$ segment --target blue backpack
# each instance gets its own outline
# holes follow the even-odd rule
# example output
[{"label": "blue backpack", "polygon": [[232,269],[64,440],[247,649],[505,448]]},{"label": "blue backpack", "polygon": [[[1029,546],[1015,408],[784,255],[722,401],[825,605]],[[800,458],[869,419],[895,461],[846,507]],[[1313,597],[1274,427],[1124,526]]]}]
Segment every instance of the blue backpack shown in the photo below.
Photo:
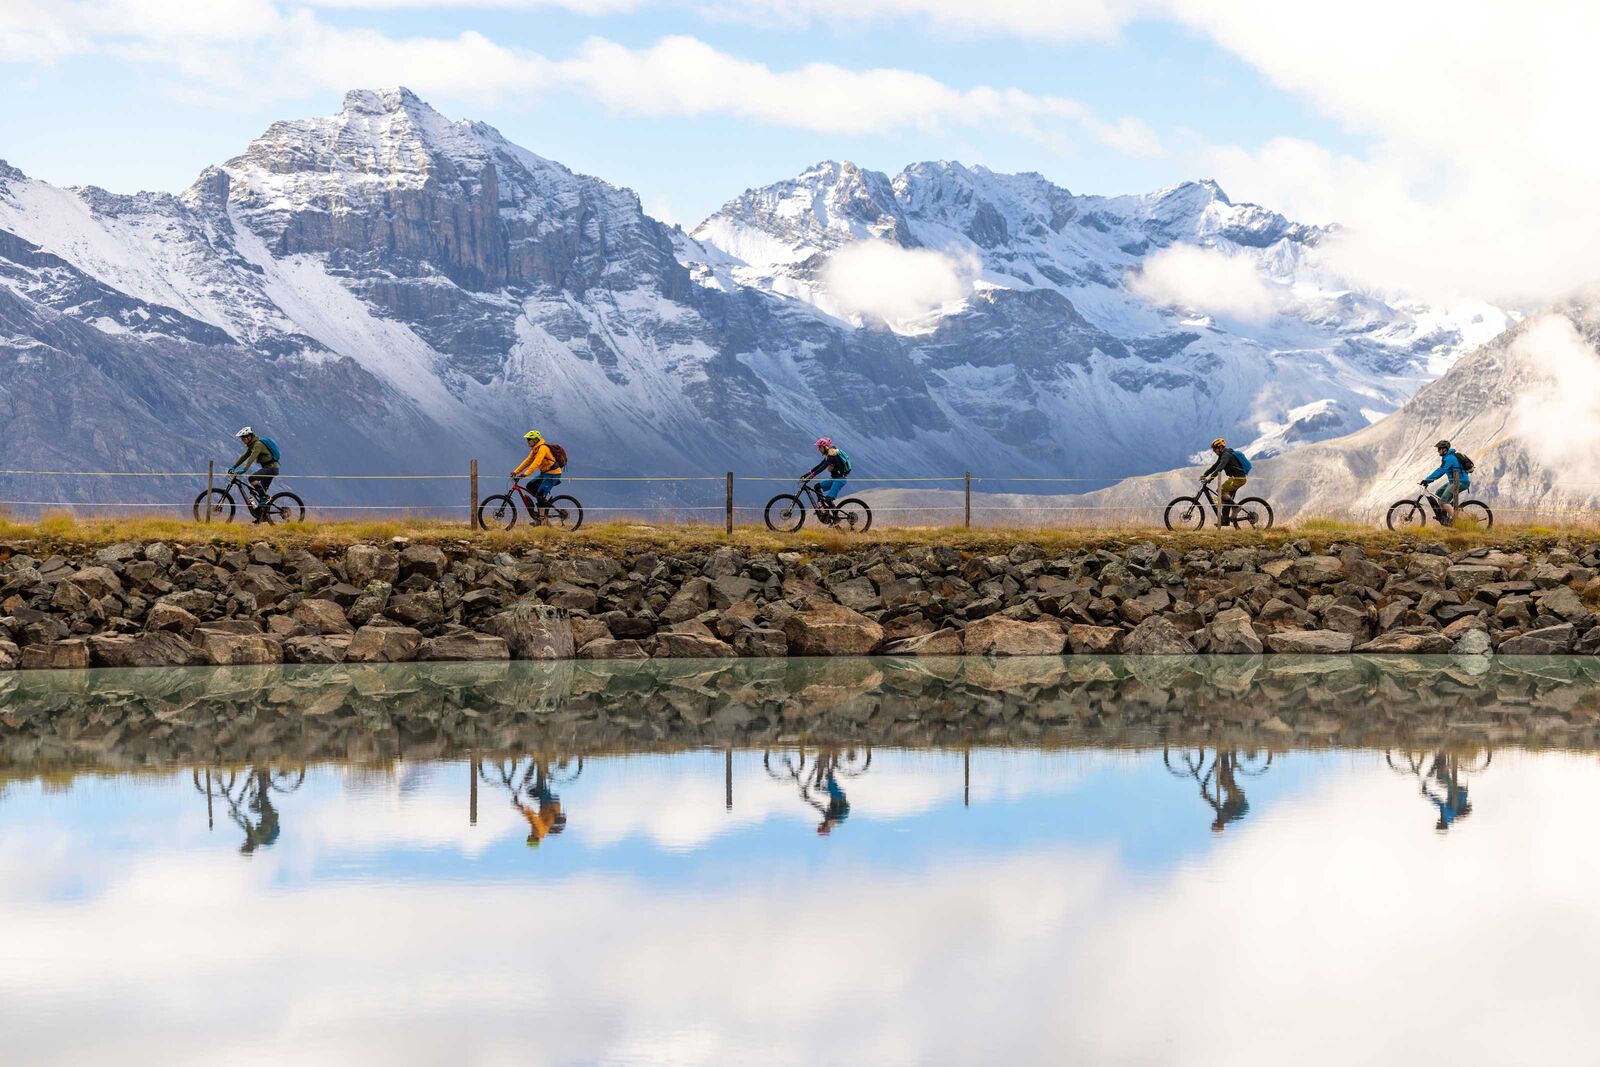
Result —
[{"label": "blue backpack", "polygon": [[841,449],[837,449],[837,457],[843,468],[842,476],[849,476],[852,472],[852,464],[847,454]]},{"label": "blue backpack", "polygon": [[1252,463],[1245,454],[1234,448],[1232,451],[1239,463],[1245,475],[1248,475],[1252,469]]},{"label": "blue backpack", "polygon": [[269,437],[263,436],[258,439],[269,451],[275,464],[281,463],[281,450],[274,440]]}]

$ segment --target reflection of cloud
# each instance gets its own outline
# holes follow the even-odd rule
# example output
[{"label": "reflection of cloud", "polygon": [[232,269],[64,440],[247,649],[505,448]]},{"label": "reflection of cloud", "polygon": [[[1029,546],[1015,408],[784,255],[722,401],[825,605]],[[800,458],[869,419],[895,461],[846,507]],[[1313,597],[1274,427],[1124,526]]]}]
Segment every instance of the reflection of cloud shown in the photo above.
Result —
[{"label": "reflection of cloud", "polygon": [[[739,880],[668,892],[642,878],[586,875],[556,882],[325,883],[308,892],[282,888],[267,865],[226,854],[155,854],[136,861],[92,902],[42,902],[12,886],[14,854],[0,863],[0,1025],[15,1063],[94,1055],[120,1064],[281,1061],[761,1064],[1159,1062],[1194,1064],[1345,1064],[1351,1042],[1313,1036],[1353,1031],[1379,1060],[1584,1063],[1600,1029],[1586,1008],[1600,924],[1590,918],[1600,872],[1582,805],[1595,777],[1592,761],[1504,754],[1471,782],[1476,810],[1442,838],[1415,782],[1371,763],[1314,777],[1312,791],[1263,809],[1185,867],[1126,876],[1102,850],[1054,849],[1019,856],[943,855],[936,832],[920,839],[922,863],[889,874],[860,853],[822,868],[764,857]],[[1177,816],[1163,792],[1140,803],[1156,821]],[[94,1034],[62,1034],[61,1018],[95,1018]],[[1082,811],[1130,797],[1087,795]],[[631,772],[599,792],[631,789]]]}]

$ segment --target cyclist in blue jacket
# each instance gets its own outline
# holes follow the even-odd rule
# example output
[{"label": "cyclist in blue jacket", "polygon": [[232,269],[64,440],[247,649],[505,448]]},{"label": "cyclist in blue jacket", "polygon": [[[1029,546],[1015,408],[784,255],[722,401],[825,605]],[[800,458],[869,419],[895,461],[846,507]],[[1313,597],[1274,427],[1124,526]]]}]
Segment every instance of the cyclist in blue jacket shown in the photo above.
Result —
[{"label": "cyclist in blue jacket", "polygon": [[1464,491],[1470,487],[1470,475],[1449,440],[1440,440],[1435,445],[1441,460],[1439,467],[1423,479],[1420,484],[1426,488],[1434,481],[1441,478],[1447,479],[1437,495],[1441,502],[1444,519],[1452,521]]}]

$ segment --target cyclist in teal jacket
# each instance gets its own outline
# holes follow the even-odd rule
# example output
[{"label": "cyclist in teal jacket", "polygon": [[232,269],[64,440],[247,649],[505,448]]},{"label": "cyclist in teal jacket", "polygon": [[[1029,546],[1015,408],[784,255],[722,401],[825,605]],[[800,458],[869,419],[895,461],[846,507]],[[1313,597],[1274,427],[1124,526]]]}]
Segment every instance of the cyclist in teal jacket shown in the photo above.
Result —
[{"label": "cyclist in teal jacket", "polygon": [[1449,440],[1440,440],[1435,446],[1441,460],[1439,467],[1423,479],[1420,484],[1426,488],[1434,481],[1442,478],[1446,480],[1437,495],[1443,506],[1444,516],[1452,520],[1463,493],[1470,485],[1470,476]]}]

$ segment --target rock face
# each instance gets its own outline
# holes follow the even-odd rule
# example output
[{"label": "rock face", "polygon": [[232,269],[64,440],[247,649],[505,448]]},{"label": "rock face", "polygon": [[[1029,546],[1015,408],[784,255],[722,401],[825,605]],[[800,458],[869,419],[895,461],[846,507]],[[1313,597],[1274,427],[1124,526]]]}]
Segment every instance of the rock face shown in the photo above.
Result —
[{"label": "rock face", "polygon": [[[664,552],[649,544],[622,548],[615,556],[591,551],[581,541],[508,550],[465,538],[421,545],[397,543],[326,549],[190,544],[88,548],[0,542],[0,669],[211,664],[376,662],[421,659],[696,658],[885,655],[1047,656],[1122,653],[1133,655],[1379,654],[1554,655],[1600,653],[1600,546],[1530,542],[1451,554],[1443,544],[1319,546],[1283,537],[1261,545],[1177,550],[1154,543],[1050,551],[1027,542],[978,543],[980,547],[868,544],[837,552],[767,554],[724,546]],[[556,596],[583,607],[552,608]]]}]

